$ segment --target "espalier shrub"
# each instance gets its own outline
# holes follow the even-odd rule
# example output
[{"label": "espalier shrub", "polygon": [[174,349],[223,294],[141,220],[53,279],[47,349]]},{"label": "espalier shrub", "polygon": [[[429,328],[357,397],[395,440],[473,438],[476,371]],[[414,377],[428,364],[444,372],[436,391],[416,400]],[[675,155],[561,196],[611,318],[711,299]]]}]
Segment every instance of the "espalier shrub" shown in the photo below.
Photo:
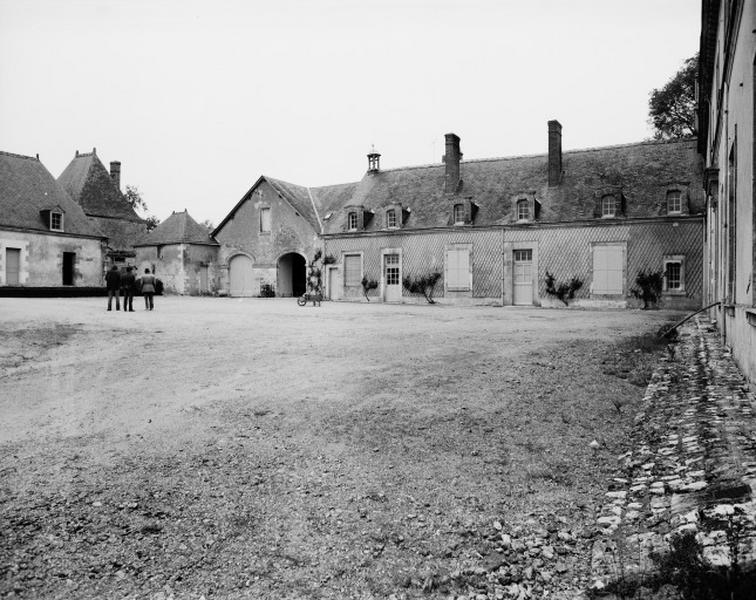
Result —
[{"label": "espalier shrub", "polygon": [[568,301],[573,299],[577,291],[583,286],[583,282],[578,278],[572,277],[569,283],[557,283],[553,274],[546,271],[545,281],[547,294],[548,294],[557,298],[566,306],[570,303]]},{"label": "espalier shrub", "polygon": [[370,301],[368,294],[371,290],[378,288],[378,282],[375,280],[370,280],[366,278],[368,277],[364,277],[361,281],[362,286],[364,295],[367,300]]},{"label": "espalier shrub", "polygon": [[643,301],[643,309],[647,309],[651,303],[655,304],[661,296],[663,284],[663,273],[660,271],[654,272],[641,270],[636,277],[636,286],[630,290],[631,295],[638,299]]},{"label": "espalier shrub", "polygon": [[433,297],[434,289],[436,284],[441,278],[441,273],[437,272],[434,272],[412,278],[407,276],[402,279],[403,287],[413,294],[422,294],[429,304],[435,304]]}]

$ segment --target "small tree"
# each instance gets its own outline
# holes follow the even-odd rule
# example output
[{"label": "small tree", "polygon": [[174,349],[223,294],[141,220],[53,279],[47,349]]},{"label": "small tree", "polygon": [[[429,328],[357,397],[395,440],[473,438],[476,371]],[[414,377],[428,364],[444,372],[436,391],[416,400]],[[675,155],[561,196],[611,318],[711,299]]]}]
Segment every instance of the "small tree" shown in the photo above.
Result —
[{"label": "small tree", "polygon": [[654,272],[641,270],[636,277],[636,286],[630,290],[631,295],[638,299],[643,301],[643,310],[647,309],[650,303],[656,303],[661,296],[663,284],[663,273],[660,271]]},{"label": "small tree", "polygon": [[661,88],[652,90],[649,102],[649,119],[654,131],[654,138],[665,140],[683,138],[696,135],[696,108],[695,91],[696,75],[698,67],[698,54],[685,61],[683,65],[673,77]]},{"label": "small tree", "polygon": [[370,301],[368,294],[371,290],[378,288],[378,282],[375,280],[370,280],[366,277],[362,277],[361,284],[363,289],[363,293],[366,299]]},{"label": "small tree", "polygon": [[209,233],[213,231],[215,227],[214,223],[210,220],[209,219],[205,219],[201,224],[203,226],[207,229]]},{"label": "small tree", "polygon": [[577,291],[583,286],[583,281],[573,276],[568,283],[557,283],[553,274],[546,271],[545,278],[546,290],[547,294],[551,295],[557,298],[566,306],[570,303],[568,301],[573,299]]},{"label": "small tree", "polygon": [[402,282],[405,289],[406,289],[413,294],[422,294],[429,304],[435,304],[435,300],[433,298],[434,289],[436,284],[441,278],[441,273],[437,272],[433,272],[428,274],[419,276],[412,278],[408,277],[404,277]]}]

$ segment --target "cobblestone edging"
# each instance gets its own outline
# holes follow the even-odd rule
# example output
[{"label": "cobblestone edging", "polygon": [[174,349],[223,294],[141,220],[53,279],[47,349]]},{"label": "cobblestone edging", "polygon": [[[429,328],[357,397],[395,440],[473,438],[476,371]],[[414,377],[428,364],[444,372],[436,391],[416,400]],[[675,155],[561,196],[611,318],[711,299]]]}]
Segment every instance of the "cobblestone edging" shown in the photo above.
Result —
[{"label": "cobblestone edging", "polygon": [[667,552],[672,535],[688,530],[693,531],[703,548],[704,559],[715,566],[730,566],[735,560],[742,567],[756,563],[756,400],[727,350],[722,347],[716,329],[704,320],[697,320],[681,330],[678,344],[674,346],[655,373],[648,387],[632,433],[632,450],[618,457],[624,474],[613,481],[597,521],[601,533],[594,543],[592,558],[593,590],[602,590],[611,582],[631,576],[648,574],[653,570],[652,551]]}]

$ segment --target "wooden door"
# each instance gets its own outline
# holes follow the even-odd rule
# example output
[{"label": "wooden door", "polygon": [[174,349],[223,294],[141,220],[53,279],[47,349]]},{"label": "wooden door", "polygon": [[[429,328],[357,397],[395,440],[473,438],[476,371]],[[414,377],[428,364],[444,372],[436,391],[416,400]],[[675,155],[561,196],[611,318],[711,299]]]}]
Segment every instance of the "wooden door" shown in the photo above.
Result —
[{"label": "wooden door", "polygon": [[532,249],[522,249],[520,250],[514,250],[514,274],[513,281],[514,285],[513,296],[513,303],[516,305],[533,305],[533,272]]}]

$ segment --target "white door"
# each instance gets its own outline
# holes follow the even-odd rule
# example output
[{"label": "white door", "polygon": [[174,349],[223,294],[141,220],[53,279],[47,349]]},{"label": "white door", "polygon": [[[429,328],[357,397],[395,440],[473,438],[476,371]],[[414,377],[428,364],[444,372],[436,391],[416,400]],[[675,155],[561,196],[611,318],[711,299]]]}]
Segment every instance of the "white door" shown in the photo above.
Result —
[{"label": "white door", "polygon": [[384,300],[388,302],[397,302],[401,301],[402,294],[401,281],[400,254],[384,254]]},{"label": "white door", "polygon": [[513,297],[513,305],[533,305],[533,272],[532,249],[522,249],[520,250],[514,250],[514,273],[513,280],[514,284]]},{"label": "white door", "polygon": [[249,257],[242,255],[237,255],[230,260],[229,267],[230,291],[231,296],[252,296],[259,294],[259,289],[254,289],[253,280],[252,262]]},{"label": "white door", "polygon": [[328,297],[332,300],[337,300],[341,299],[341,281],[340,270],[336,267],[328,267]]},{"label": "white door", "polygon": [[622,294],[624,290],[624,245],[616,244],[608,244],[606,245],[594,245],[593,250],[593,279],[591,292],[594,294],[615,295]]}]

